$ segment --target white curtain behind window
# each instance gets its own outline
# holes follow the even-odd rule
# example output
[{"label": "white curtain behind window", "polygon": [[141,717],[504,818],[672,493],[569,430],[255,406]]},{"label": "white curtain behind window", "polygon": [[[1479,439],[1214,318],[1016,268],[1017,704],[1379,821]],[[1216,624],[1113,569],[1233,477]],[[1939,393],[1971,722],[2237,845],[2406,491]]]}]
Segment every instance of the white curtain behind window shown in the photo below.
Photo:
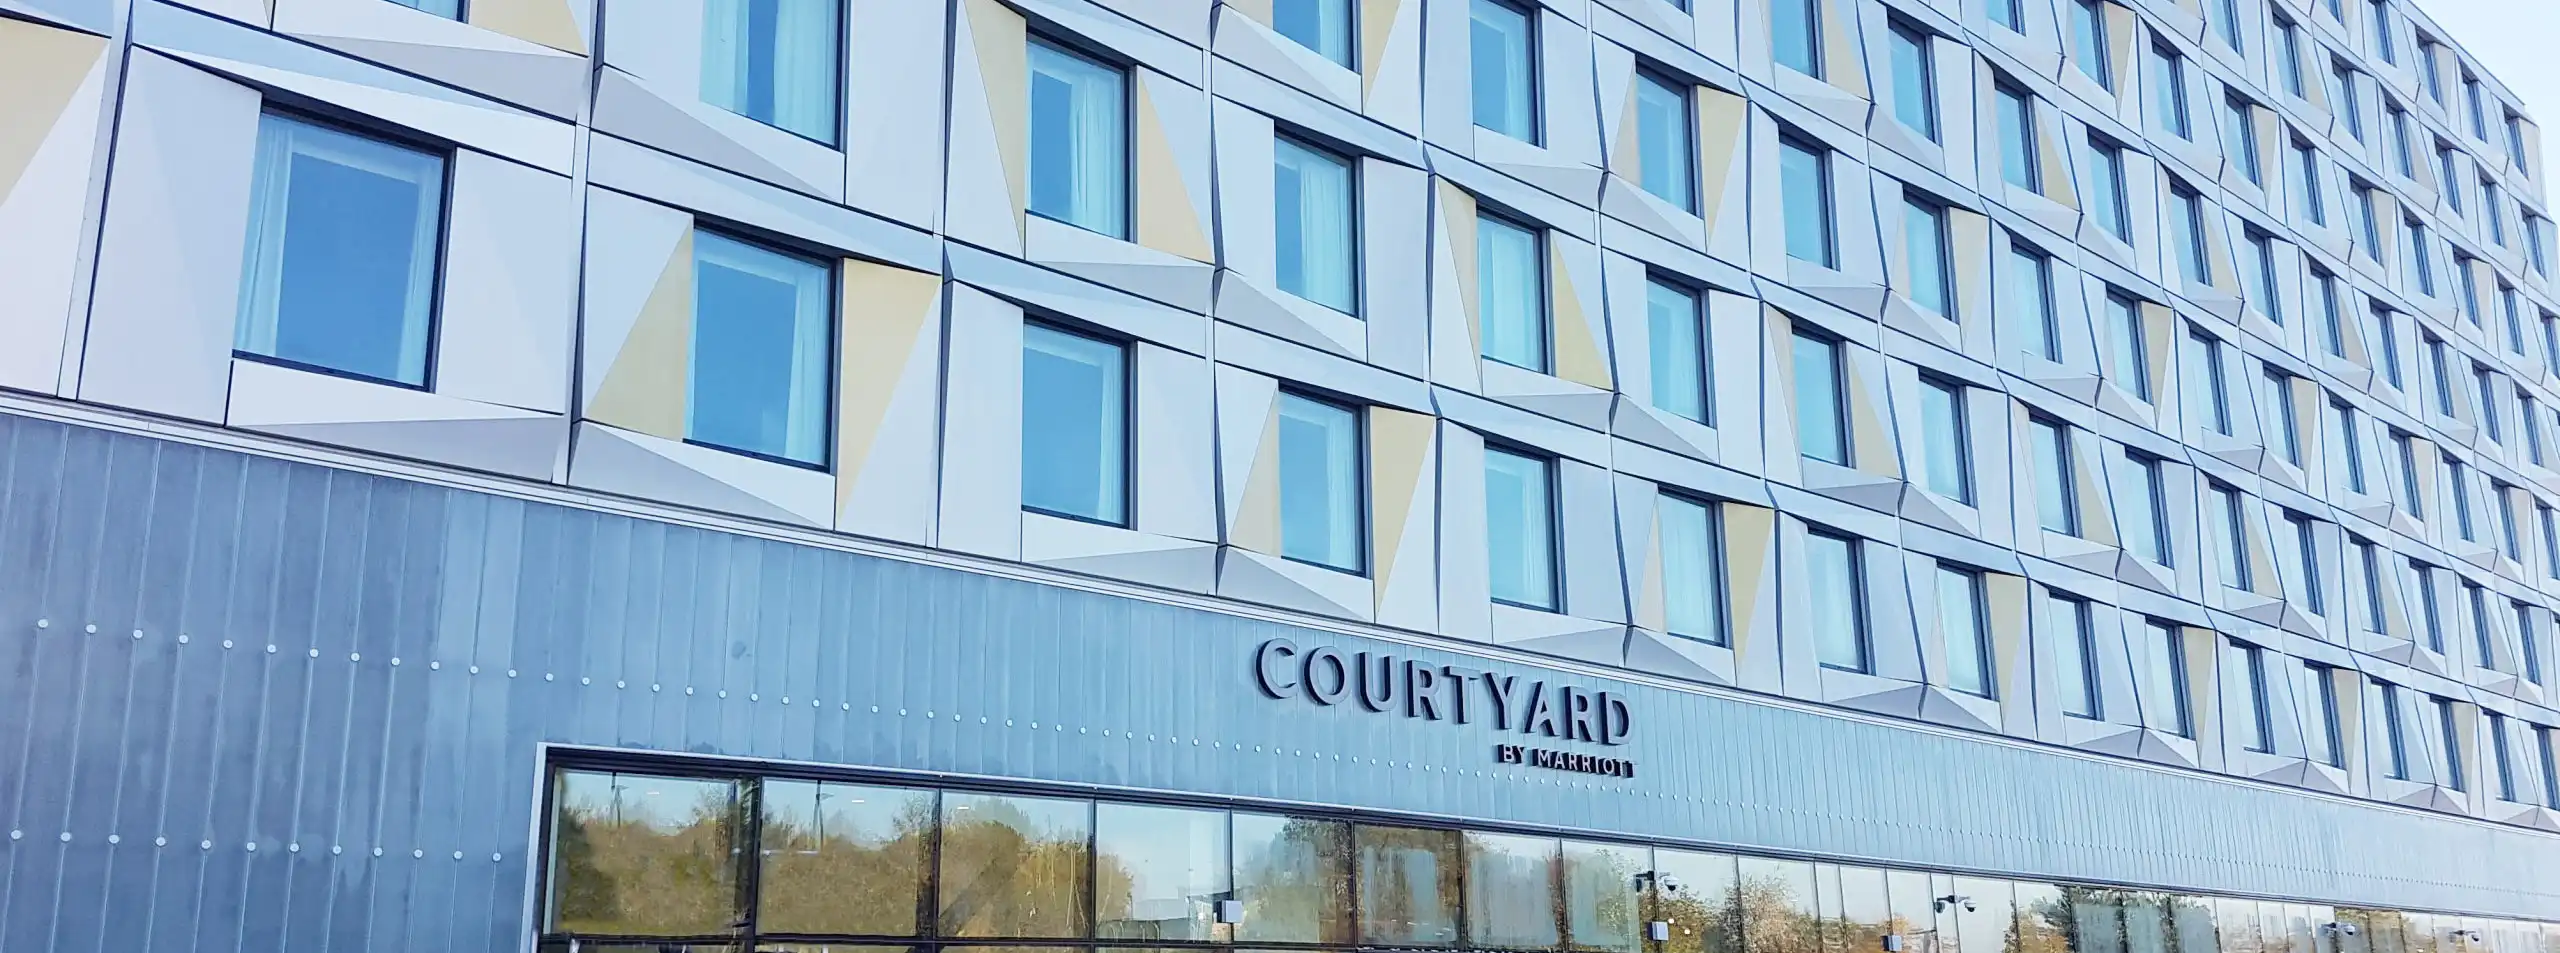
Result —
[{"label": "white curtain behind window", "polygon": [[774,125],[824,142],[834,142],[838,121],[839,70],[836,56],[840,36],[838,0],[777,0],[773,43]]},{"label": "white curtain behind window", "polygon": [[[1297,247],[1282,249],[1282,280],[1283,289],[1335,310],[1351,314],[1355,309],[1351,187],[1353,178],[1348,161],[1283,139],[1276,145],[1280,183],[1274,194],[1288,206],[1277,211],[1281,222],[1294,221],[1296,234],[1280,236]],[[1289,274],[1291,264],[1296,265],[1296,275]]]}]

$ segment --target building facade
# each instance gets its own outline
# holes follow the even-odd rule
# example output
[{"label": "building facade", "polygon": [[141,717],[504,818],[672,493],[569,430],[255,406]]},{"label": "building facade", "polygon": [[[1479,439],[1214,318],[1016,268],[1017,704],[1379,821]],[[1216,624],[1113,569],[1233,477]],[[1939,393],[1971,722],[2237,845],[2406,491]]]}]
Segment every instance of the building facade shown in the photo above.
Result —
[{"label": "building facade", "polygon": [[2560,953],[2560,462],[2559,286],[2536,126],[2411,0],[0,0],[0,950],[966,950],[1447,948],[1614,953]]}]

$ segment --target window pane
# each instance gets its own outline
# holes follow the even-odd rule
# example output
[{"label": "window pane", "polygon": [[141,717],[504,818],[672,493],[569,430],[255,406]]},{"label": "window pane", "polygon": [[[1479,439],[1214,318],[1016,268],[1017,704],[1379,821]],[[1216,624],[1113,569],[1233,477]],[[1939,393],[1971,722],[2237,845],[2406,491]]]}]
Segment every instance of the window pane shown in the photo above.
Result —
[{"label": "window pane", "polygon": [[703,102],[832,145],[839,126],[838,89],[841,81],[838,51],[840,0],[705,0],[701,85]]},{"label": "window pane", "polygon": [[270,114],[259,123],[235,342],[238,351],[359,376],[415,386],[425,386],[443,215],[445,160],[439,156]]},{"label": "window pane", "polygon": [[1969,450],[1961,387],[1924,380],[1920,396],[1923,433],[1923,462],[1924,488],[1940,496],[1970,505],[1972,498],[1967,459]]},{"label": "window pane", "polygon": [[2257,147],[2257,137],[2252,115],[2254,110],[2247,102],[2236,100],[2226,100],[2227,148],[2245,178],[2252,183],[2261,183],[2262,169]]},{"label": "window pane", "polygon": [[1208,941],[1225,938],[1216,918],[1216,902],[1231,895],[1227,816],[1224,812],[1106,803],[1098,804],[1095,823],[1097,936],[1108,939]]},{"label": "window pane", "polygon": [[1773,54],[1779,64],[1803,74],[1820,78],[1822,69],[1816,8],[1817,0],[1772,0],[1770,5]]},{"label": "window pane", "polygon": [[2024,94],[2011,89],[2001,88],[1998,92],[1998,127],[2000,138],[2003,180],[2010,184],[2034,192],[2038,187],[2038,172],[2034,155],[2035,123],[2033,101]]},{"label": "window pane", "polygon": [[2075,599],[2050,596],[2047,600],[2047,639],[2056,662],[2054,681],[2061,694],[2061,706],[2064,714],[2087,718],[2099,718],[2095,654],[2090,650],[2091,633],[2088,604]]},{"label": "window pane", "polygon": [[2066,535],[2078,535],[2078,518],[2073,481],[2069,430],[2061,424],[2031,421],[2037,500],[2041,527],[2045,530]]},{"label": "window pane", "polygon": [[1562,898],[1557,883],[1559,842],[1553,839],[1470,832],[1463,834],[1467,856],[1468,943],[1473,947],[1552,949],[1562,943],[1558,901]]},{"label": "window pane", "polygon": [[1274,210],[1276,278],[1282,290],[1344,313],[1356,313],[1353,173],[1349,160],[1286,138],[1275,140]]},{"label": "window pane", "polygon": [[2337,703],[2333,675],[2330,669],[2317,665],[2307,665],[2305,673],[2312,695],[2312,713],[2317,722],[2304,732],[2308,757],[2318,763],[2335,765],[2340,763],[2340,745]]},{"label": "window pane", "polygon": [[1949,294],[1949,253],[1944,210],[1937,206],[1906,198],[1904,209],[1905,236],[1910,275],[1909,297],[1916,305],[1943,316],[1955,317]]},{"label": "window pane", "polygon": [[1450,946],[1458,940],[1457,918],[1460,884],[1457,832],[1359,825],[1356,829],[1361,941],[1367,945]]},{"label": "window pane", "polygon": [[2199,196],[2194,193],[2178,190],[2173,192],[2169,205],[2171,227],[2167,240],[2176,243],[2183,277],[2190,283],[2200,285],[2209,284],[2212,278],[2206,250],[2206,239]]},{"label": "window pane", "polygon": [[[1733,856],[1659,849],[1653,852],[1652,869],[1663,882],[1648,897],[1645,919],[1667,923],[1669,938],[1653,947],[1659,953],[1743,953],[1743,924],[1749,908],[1738,892],[1736,861]],[[1572,900],[1573,908],[1579,924],[1580,900]],[[1668,883],[1677,880],[1678,889],[1667,889]]]},{"label": "window pane", "polygon": [[2154,119],[2163,129],[2180,138],[2190,138],[2190,133],[2182,75],[2182,60],[2179,55],[2156,44],[2152,49],[2151,65]]},{"label": "window pane", "polygon": [[564,771],[555,776],[550,921],[552,932],[632,936],[714,936],[732,933],[742,919],[741,784],[732,780],[686,779],[631,774]]},{"label": "window pane", "polygon": [[1352,61],[1352,0],[1274,0],[1271,9],[1273,30],[1338,64],[1357,70],[1358,66]]},{"label": "window pane", "polygon": [[2020,245],[2012,245],[2008,256],[2007,281],[2004,296],[2009,323],[2022,337],[2030,351],[2050,361],[2060,361],[2060,343],[2051,297],[2049,263],[2045,256]]},{"label": "window pane", "polygon": [[1646,74],[1639,74],[1637,86],[1640,185],[1648,192],[1683,210],[1694,210],[1693,189],[1695,161],[1691,144],[1691,124],[1687,91]]},{"label": "window pane", "polygon": [[1540,372],[1546,371],[1547,329],[1539,235],[1501,218],[1479,215],[1477,233],[1478,298],[1485,358]]},{"label": "window pane", "polygon": [[1980,575],[1972,572],[1952,569],[1942,565],[1937,572],[1937,595],[1940,627],[1945,643],[1948,685],[1956,690],[1986,697],[1992,697],[1992,681],[1983,615]]},{"label": "window pane", "polygon": [[2168,563],[2163,524],[2160,519],[2161,488],[2157,462],[2148,458],[2134,456],[2129,453],[2124,459],[2126,478],[2116,500],[2116,506],[2121,518],[2120,533],[2126,546],[2138,557],[2163,565]]},{"label": "window pane", "polygon": [[1039,325],[1024,326],[1022,434],[1022,504],[1029,509],[1114,524],[1125,523],[1127,450],[1126,439],[1126,352],[1121,346]]},{"label": "window pane", "polygon": [[1125,74],[1120,70],[1038,40],[1030,43],[1028,60],[1030,129],[1029,210],[1042,216],[1115,237],[1126,236]]},{"label": "window pane", "polygon": [[2232,647],[2241,664],[2240,673],[2245,681],[2245,699],[2248,709],[2233,716],[2242,746],[2249,751],[2271,752],[2268,691],[2264,652],[2256,647],[2234,643]]},{"label": "window pane", "polygon": [[1546,460],[1490,449],[1486,450],[1487,535],[1491,597],[1497,601],[1550,610],[1555,609],[1550,464]]},{"label": "window pane", "polygon": [[1709,421],[1702,318],[1699,297],[1692,292],[1649,280],[1646,291],[1648,326],[1650,337],[1651,403],[1658,409],[1699,422]]},{"label": "window pane", "polygon": [[1358,414],[1351,409],[1293,394],[1282,394],[1279,403],[1279,443],[1281,546],[1284,557],[1355,572],[1362,569],[1359,428]]},{"label": "window pane", "polygon": [[1863,628],[1862,601],[1855,543],[1845,538],[1810,531],[1805,537],[1806,563],[1805,598],[1810,614],[1808,629],[1814,640],[1820,664],[1859,672],[1867,669],[1867,647]]},{"label": "window pane", "polygon": [[1088,801],[945,792],[939,866],[940,931],[945,936],[996,937],[1079,937],[1091,935],[1085,907],[1092,804]]},{"label": "window pane", "polygon": [[2227,488],[2216,487],[2212,492],[2213,502],[2211,509],[2216,541],[2222,546],[2218,578],[2223,586],[2242,590],[2252,589],[2243,529],[2244,524],[2243,503],[2237,492]]},{"label": "window pane", "polygon": [[2112,295],[2107,298],[2108,325],[2113,338],[2113,376],[2119,386],[2138,399],[2150,400],[2150,373],[2147,357],[2147,333],[2143,325],[2139,305],[2134,300]]},{"label": "window pane", "polygon": [[698,230],[694,235],[695,292],[687,434],[690,441],[809,464],[826,463],[832,286],[832,270],[824,264]]},{"label": "window pane", "polygon": [[2109,68],[2104,34],[2106,30],[2098,0],[2073,0],[2070,12],[2074,58],[2083,73],[2104,88],[2112,88],[2112,79]]},{"label": "window pane", "polygon": [[1239,942],[1315,943],[1342,944],[1353,941],[1350,872],[1350,837],[1348,824],[1332,821],[1239,813],[1232,816],[1237,898],[1243,902],[1245,915],[1234,931]]},{"label": "window pane", "polygon": [[1739,860],[1738,885],[1734,899],[1740,918],[1745,953],[1822,953],[1827,949],[1824,925],[1816,899],[1816,878],[1813,864],[1748,857]]},{"label": "window pane", "polygon": [[1815,263],[1827,268],[1833,265],[1833,246],[1830,212],[1827,156],[1815,147],[1789,139],[1780,143],[1780,172],[1787,250],[1790,257]]},{"label": "window pane", "polygon": [[762,784],[761,867],[757,883],[759,930],[781,933],[910,936],[917,934],[935,814],[934,795],[929,791],[775,779]]},{"label": "window pane", "polygon": [[1472,0],[1470,39],[1473,113],[1475,125],[1527,142],[1536,142],[1534,67],[1532,62],[1533,22],[1529,14],[1498,0]]},{"label": "window pane", "polygon": [[2181,637],[2176,628],[2158,623],[2146,622],[2134,655],[2138,689],[2142,694],[2146,724],[2157,729],[2183,736],[2190,733],[2183,660],[2179,647]]},{"label": "window pane", "polygon": [[1895,115],[1902,124],[1934,142],[1938,137],[1931,40],[1928,35],[1897,25],[1892,30],[1890,51]]},{"label": "window pane", "polygon": [[1725,641],[1722,614],[1723,588],[1716,523],[1710,507],[1678,496],[1664,495],[1657,497],[1666,627],[1669,634],[1721,644]]},{"label": "window pane", "polygon": [[1638,876],[1655,869],[1648,861],[1646,848],[1619,844],[1565,842],[1563,849],[1563,869],[1567,937],[1571,949],[1599,953],[1636,953],[1640,944],[1638,926],[1640,893],[1636,885]]},{"label": "window pane", "polygon": [[2093,188],[2092,212],[2097,222],[2107,233],[2126,240],[2130,240],[2129,217],[2123,183],[2122,154],[2116,147],[2092,140],[2090,168]]},{"label": "window pane", "polygon": [[1837,344],[1799,332],[1792,339],[1795,410],[1801,451],[1805,456],[1844,466],[1849,465],[1844,422],[1845,409],[1840,387]]}]

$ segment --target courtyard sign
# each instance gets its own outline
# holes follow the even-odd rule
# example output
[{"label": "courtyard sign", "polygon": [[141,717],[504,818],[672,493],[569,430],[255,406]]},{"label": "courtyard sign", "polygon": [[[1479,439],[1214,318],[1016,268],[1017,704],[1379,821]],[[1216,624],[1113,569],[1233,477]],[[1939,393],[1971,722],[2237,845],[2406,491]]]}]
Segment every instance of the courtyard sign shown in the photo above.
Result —
[{"label": "courtyard sign", "polygon": [[1302,648],[1287,638],[1275,638],[1262,643],[1254,659],[1254,674],[1260,690],[1272,699],[1302,698],[1320,707],[1353,706],[1368,712],[1460,724],[1489,723],[1494,729],[1538,738],[1612,746],[1624,744],[1632,729],[1630,709],[1624,698],[1607,691],[1594,691],[1563,684],[1365,651],[1347,654],[1330,647]]}]

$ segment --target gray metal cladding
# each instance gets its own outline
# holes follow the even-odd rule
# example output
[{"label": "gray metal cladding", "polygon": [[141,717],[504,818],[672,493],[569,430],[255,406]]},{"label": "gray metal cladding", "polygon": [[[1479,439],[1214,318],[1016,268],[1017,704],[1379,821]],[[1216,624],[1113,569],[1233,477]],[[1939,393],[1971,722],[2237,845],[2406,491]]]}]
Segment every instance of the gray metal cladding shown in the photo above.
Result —
[{"label": "gray metal cladding", "polygon": [[[514,950],[526,943],[543,743],[944,772],[1312,803],[2041,877],[2560,918],[2560,839],[2527,830],[1407,646],[1184,608],[2,415],[0,421],[0,862],[0,950]],[[1497,671],[1625,696],[1633,710],[1632,781],[1493,764],[1497,729],[1263,696],[1251,675],[1255,646],[1270,637]]]}]

